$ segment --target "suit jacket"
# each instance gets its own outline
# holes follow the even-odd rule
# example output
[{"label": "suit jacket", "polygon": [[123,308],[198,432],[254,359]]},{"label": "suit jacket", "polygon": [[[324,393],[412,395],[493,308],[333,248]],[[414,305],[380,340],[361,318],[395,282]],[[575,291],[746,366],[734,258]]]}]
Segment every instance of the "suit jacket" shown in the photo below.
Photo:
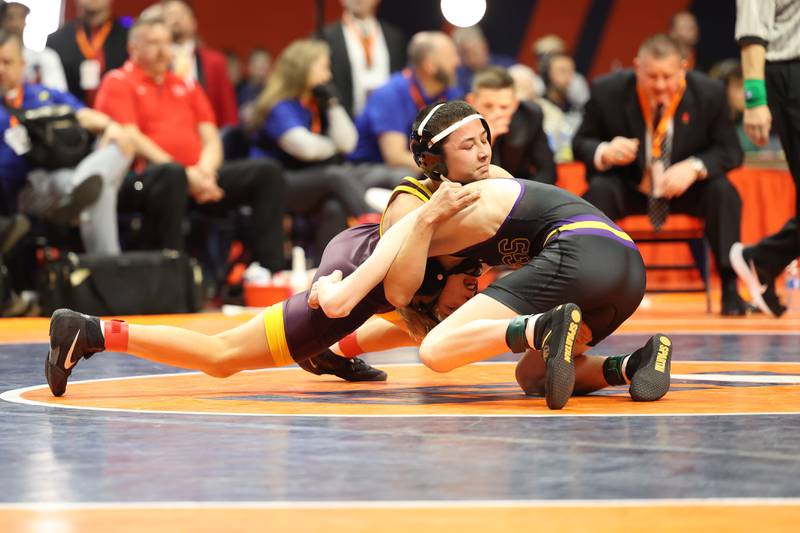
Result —
[{"label": "suit jacket", "polygon": [[497,138],[493,144],[493,151],[492,162],[504,168],[517,178],[530,179],[543,183],[554,184],[556,177],[556,168],[553,155],[543,128],[543,111],[535,102],[521,102],[519,107],[513,116],[507,133]]},{"label": "suit jacket", "polygon": [[[326,26],[322,32],[322,39],[329,44],[331,51],[331,69],[334,83],[339,94],[340,102],[352,117],[353,113],[353,86],[351,65],[347,51],[343,25],[340,21]],[[379,21],[384,38],[388,47],[390,66],[390,73],[398,71],[404,68],[406,64],[406,40],[404,35],[392,25]]]},{"label": "suit jacket", "polygon": [[[678,162],[694,155],[703,161],[710,177],[720,176],[741,164],[743,156],[735,128],[731,120],[724,85],[695,70],[686,73],[686,90],[674,116],[672,152],[671,161]],[[611,141],[615,136],[638,138],[640,142],[637,159],[627,166],[613,167],[606,172],[617,174],[635,189],[645,173],[645,124],[636,89],[636,79],[633,71],[626,70],[599,77],[592,85],[590,99],[586,106],[583,121],[573,139],[573,151],[576,159],[586,164],[589,176],[598,172],[593,161],[596,149],[601,142]]]},{"label": "suit jacket", "polygon": [[[66,23],[59,29],[48,37],[46,46],[56,51],[61,61],[66,78],[69,92],[85,102],[86,98],[85,91],[80,88],[80,67],[85,58],[77,45],[76,32],[78,25],[83,23],[81,19],[76,19]],[[111,30],[103,45],[104,67],[102,74],[122,66],[127,59],[127,39],[128,29],[120,24],[118,20],[114,20]]]},{"label": "suit jacket", "polygon": [[198,46],[195,53],[198,69],[198,81],[205,90],[215,114],[217,126],[220,127],[237,124],[239,120],[235,93],[229,78],[225,56],[220,52],[210,48]]}]

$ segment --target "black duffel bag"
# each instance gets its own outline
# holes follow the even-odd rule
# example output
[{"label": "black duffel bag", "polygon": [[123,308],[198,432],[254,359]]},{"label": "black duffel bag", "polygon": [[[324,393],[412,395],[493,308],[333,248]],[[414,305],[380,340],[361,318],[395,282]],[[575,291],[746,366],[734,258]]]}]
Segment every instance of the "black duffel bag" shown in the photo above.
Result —
[{"label": "black duffel bag", "polygon": [[80,125],[74,109],[66,104],[44,106],[37,108],[20,110],[5,106],[9,113],[16,118],[27,131],[30,142],[30,149],[24,156],[32,168],[50,170],[65,168],[74,168],[91,152],[93,137],[87,130]]},{"label": "black duffel bag", "polygon": [[143,314],[198,312],[203,306],[202,270],[196,260],[174,250],[128,252],[115,256],[95,256],[70,253],[58,260],[45,260],[39,273],[38,291],[43,313],[49,315],[56,309],[64,307],[88,314],[101,316]]}]

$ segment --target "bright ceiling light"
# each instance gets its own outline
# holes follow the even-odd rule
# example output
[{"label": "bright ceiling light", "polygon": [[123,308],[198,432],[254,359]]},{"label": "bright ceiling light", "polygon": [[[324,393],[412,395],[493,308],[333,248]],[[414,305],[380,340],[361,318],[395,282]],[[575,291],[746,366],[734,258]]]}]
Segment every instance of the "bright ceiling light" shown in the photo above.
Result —
[{"label": "bright ceiling light", "polygon": [[484,16],[486,9],[486,0],[441,0],[441,10],[446,20],[454,26],[463,27],[468,27],[477,24]]}]

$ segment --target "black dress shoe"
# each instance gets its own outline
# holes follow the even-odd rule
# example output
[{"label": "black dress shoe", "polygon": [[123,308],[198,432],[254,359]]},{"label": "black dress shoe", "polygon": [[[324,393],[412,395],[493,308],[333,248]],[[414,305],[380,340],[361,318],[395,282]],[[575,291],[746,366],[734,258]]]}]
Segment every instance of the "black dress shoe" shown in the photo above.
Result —
[{"label": "black dress shoe", "polygon": [[371,366],[360,358],[346,358],[338,355],[329,350],[298,363],[299,366],[305,370],[316,375],[330,374],[351,382],[370,381],[386,381],[388,376],[386,372]]},{"label": "black dress shoe", "polygon": [[751,314],[756,308],[743,300],[736,291],[727,291],[723,290],[722,298],[721,315],[726,316],[745,316]]}]

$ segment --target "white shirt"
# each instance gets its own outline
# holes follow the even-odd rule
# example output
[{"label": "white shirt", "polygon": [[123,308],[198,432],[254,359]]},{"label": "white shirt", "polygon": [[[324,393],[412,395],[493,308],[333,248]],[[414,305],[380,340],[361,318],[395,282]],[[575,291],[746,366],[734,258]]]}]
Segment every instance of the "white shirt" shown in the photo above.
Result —
[{"label": "white shirt", "polygon": [[25,65],[24,82],[39,84],[45,87],[61,91],[67,91],[68,87],[62,64],[58,55],[53,49],[46,48],[40,52],[35,51],[26,47],[23,50]]},{"label": "white shirt", "polygon": [[[346,47],[351,67],[353,87],[353,115],[358,116],[364,108],[369,93],[382,85],[389,79],[390,71],[390,61],[388,48],[379,24],[375,18],[361,20],[353,19],[351,24],[343,23],[343,29]],[[358,31],[373,35],[371,56],[372,62],[371,66],[367,67],[366,56]]]}]

